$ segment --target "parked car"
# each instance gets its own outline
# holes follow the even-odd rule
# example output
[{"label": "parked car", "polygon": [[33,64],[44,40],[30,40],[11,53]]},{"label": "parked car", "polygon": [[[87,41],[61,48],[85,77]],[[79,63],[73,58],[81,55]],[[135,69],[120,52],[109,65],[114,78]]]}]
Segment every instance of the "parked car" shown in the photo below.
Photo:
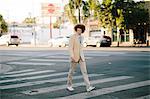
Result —
[{"label": "parked car", "polygon": [[62,36],[55,38],[51,39],[48,41],[48,45],[51,47],[57,46],[58,47],[65,47],[69,45],[69,38],[71,37],[67,36]]},{"label": "parked car", "polygon": [[102,46],[101,47],[103,46],[106,47],[110,47],[111,45],[111,38],[108,36],[94,36],[90,37],[84,38],[83,42],[83,46],[86,47],[90,45],[98,47]]},{"label": "parked car", "polygon": [[20,40],[18,36],[14,35],[6,34],[8,35],[2,35],[0,38],[0,45],[5,45],[9,46],[10,45],[14,45],[18,46],[20,44]]}]

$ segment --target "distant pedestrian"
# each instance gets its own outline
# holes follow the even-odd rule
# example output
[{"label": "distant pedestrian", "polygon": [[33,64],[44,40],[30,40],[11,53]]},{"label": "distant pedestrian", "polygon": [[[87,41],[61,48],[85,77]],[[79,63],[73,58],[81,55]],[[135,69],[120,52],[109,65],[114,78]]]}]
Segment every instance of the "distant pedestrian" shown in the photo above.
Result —
[{"label": "distant pedestrian", "polygon": [[76,33],[71,36],[69,41],[69,45],[70,59],[71,63],[70,64],[70,69],[68,74],[67,87],[67,88],[69,91],[73,91],[74,89],[72,85],[72,79],[73,73],[75,70],[78,63],[80,64],[80,69],[82,73],[84,80],[84,81],[86,85],[86,89],[88,92],[93,90],[96,88],[92,86],[91,86],[88,76],[86,66],[86,64],[82,48],[82,43],[83,37],[81,36],[82,32],[83,34],[85,30],[85,26],[82,24],[77,24],[74,28],[74,29]]}]

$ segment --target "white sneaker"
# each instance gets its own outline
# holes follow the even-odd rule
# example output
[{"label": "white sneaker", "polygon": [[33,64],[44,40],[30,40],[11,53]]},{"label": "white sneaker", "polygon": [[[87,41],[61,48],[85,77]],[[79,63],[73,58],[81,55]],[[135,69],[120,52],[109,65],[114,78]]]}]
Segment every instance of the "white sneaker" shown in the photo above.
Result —
[{"label": "white sneaker", "polygon": [[89,92],[95,89],[95,87],[91,86],[87,89],[87,92]]},{"label": "white sneaker", "polygon": [[74,88],[72,87],[68,87],[66,88],[70,91],[74,91]]}]

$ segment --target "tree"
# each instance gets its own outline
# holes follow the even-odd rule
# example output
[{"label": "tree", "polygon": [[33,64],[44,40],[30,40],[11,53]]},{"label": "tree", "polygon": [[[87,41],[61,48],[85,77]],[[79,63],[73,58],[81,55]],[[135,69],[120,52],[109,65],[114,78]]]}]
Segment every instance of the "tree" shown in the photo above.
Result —
[{"label": "tree", "polygon": [[125,4],[124,0],[115,0],[115,2],[113,4],[112,14],[113,16],[113,20],[116,20],[112,22],[114,22],[113,25],[116,25],[119,29],[123,29],[125,27],[124,20],[125,22],[124,17],[123,13],[124,15],[123,11],[124,13]]},{"label": "tree", "polygon": [[87,1],[83,1],[82,14],[82,19],[83,23],[86,23],[87,20],[90,16],[90,10],[89,12],[90,7]]},{"label": "tree", "polygon": [[148,32],[148,28],[149,22],[148,24],[149,20],[149,15],[148,10],[144,8],[144,3],[146,2],[140,2],[134,3],[136,2],[131,2],[130,5],[126,10],[125,16],[124,16],[126,20],[125,21],[125,22],[127,29],[133,29],[134,35],[134,39],[139,41],[143,43],[147,42],[145,41],[146,39],[146,35],[145,37],[147,30]]},{"label": "tree", "polygon": [[23,23],[27,24],[28,25],[32,25],[36,24],[36,17],[31,18],[33,17],[28,17],[24,19]]},{"label": "tree", "polygon": [[112,10],[112,0],[103,0],[101,5],[97,6],[97,12],[99,13],[97,13],[99,24],[100,27],[107,28],[108,31],[107,32],[108,35],[112,35],[110,33],[112,32],[109,32],[113,29],[111,29],[112,27],[112,21],[113,17],[111,12]]},{"label": "tree", "polygon": [[4,19],[2,15],[0,15],[0,35],[1,37],[4,33],[8,32],[8,26]]},{"label": "tree", "polygon": [[141,32],[146,30],[145,28],[148,23],[149,17],[148,12],[144,7],[144,2],[135,2],[132,0],[115,0],[115,2],[113,4],[112,15],[113,13],[113,19],[115,20],[113,25],[117,27],[118,29],[119,31],[120,29],[120,34],[118,33],[119,34],[118,37],[118,41],[120,41],[121,31],[128,31],[128,29],[133,29],[135,37],[134,35],[135,38],[137,34],[138,35],[141,35],[139,36],[140,38],[145,35],[140,33],[143,33]]},{"label": "tree", "polygon": [[102,22],[102,26],[105,28],[111,28],[112,24],[112,12],[111,14],[112,6],[112,0],[104,0],[102,4],[101,13],[102,19],[101,17]]},{"label": "tree", "polygon": [[[87,1],[79,0],[69,0],[69,2],[66,6],[65,4],[65,12],[67,17],[69,18],[70,22],[72,22],[74,24],[81,23],[81,19],[82,19],[82,22],[86,22],[85,21],[89,16],[89,7]],[[78,13],[78,17],[75,17],[77,16],[75,15],[77,11]],[[81,13],[82,13],[82,17],[81,17]]]},{"label": "tree", "polygon": [[[77,22],[77,20],[75,14],[75,9],[72,8],[74,7],[70,7],[68,3],[67,5],[65,5],[64,9],[65,13],[65,16],[67,16],[70,22],[74,24],[78,23]],[[71,0],[68,2],[73,3],[71,1],[73,0]],[[73,4],[69,4],[71,5]]]},{"label": "tree", "polygon": [[77,9],[78,11],[78,23],[82,22],[81,21],[81,10],[82,4],[82,0],[74,0],[74,9]]},{"label": "tree", "polygon": [[100,4],[98,0],[89,0],[87,1],[88,3],[90,12],[90,16],[97,18],[97,13],[99,9],[97,9],[99,5],[100,7]]},{"label": "tree", "polygon": [[70,13],[74,15],[72,16],[75,16],[75,11],[78,10],[78,23],[82,22],[81,21],[81,12],[82,0],[69,0],[69,5],[70,11],[71,9],[73,13]]},{"label": "tree", "polygon": [[137,27],[138,24],[144,24],[142,23],[148,24],[149,17],[148,10],[144,8],[144,2],[140,2],[134,3],[136,2],[132,2],[128,4],[130,6],[126,9],[125,13],[126,12],[124,16],[126,20],[125,19],[125,23],[127,27],[128,28],[132,28],[133,30],[136,26]]}]

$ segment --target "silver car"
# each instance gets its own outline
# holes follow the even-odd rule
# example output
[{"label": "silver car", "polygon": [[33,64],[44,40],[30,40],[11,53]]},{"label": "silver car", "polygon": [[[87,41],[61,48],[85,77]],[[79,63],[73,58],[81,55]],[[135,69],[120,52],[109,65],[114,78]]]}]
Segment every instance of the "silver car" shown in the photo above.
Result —
[{"label": "silver car", "polygon": [[48,45],[51,47],[65,47],[69,45],[69,38],[71,37],[67,36],[62,36],[55,38],[51,39],[48,41]]},{"label": "silver car", "polygon": [[94,37],[90,37],[84,38],[83,42],[83,46],[86,47],[90,45],[93,46],[100,47],[101,46],[110,47],[111,43],[111,38],[108,36],[102,36],[96,37],[98,36],[92,36]]},{"label": "silver car", "polygon": [[0,38],[0,45],[5,45],[9,46],[10,45],[14,45],[18,46],[20,44],[20,40],[18,36],[14,35],[6,34],[8,35],[2,35]]}]

